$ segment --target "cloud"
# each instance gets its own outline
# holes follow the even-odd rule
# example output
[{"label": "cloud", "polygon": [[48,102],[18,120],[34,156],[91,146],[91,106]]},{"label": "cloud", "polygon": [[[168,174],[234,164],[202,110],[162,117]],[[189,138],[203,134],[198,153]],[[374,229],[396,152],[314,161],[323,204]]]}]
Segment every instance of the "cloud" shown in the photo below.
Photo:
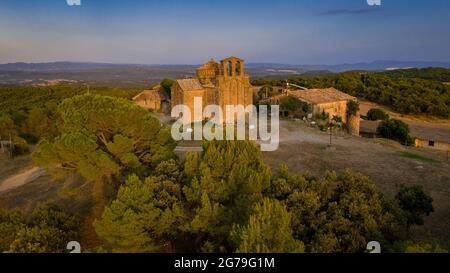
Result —
[{"label": "cloud", "polygon": [[381,9],[375,8],[364,8],[362,9],[333,9],[322,12],[317,15],[321,16],[344,15],[359,14],[372,13],[381,11]]}]

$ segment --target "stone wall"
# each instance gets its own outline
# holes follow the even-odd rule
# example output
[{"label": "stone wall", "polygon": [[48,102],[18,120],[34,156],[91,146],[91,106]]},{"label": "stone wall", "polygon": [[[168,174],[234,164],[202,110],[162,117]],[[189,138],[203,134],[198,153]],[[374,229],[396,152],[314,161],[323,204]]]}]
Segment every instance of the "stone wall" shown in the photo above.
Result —
[{"label": "stone wall", "polygon": [[450,151],[450,144],[448,143],[441,142],[437,141],[434,142],[434,146],[430,146],[430,140],[416,138],[415,141],[415,147],[428,148],[429,148],[442,151]]},{"label": "stone wall", "polygon": [[244,60],[235,57],[231,57],[221,61],[220,66],[212,60],[198,69],[197,73],[199,81],[202,85],[204,89],[192,90],[183,90],[176,82],[172,88],[172,108],[177,105],[187,105],[191,110],[191,115],[192,121],[199,121],[204,118],[194,116],[194,97],[201,97],[203,102],[203,110],[208,105],[219,105],[222,109],[223,113],[222,122],[226,122],[226,105],[241,105],[245,107],[253,104],[253,88],[250,83],[250,79],[248,75],[244,73]]},{"label": "stone wall", "polygon": [[317,114],[319,114],[323,112],[328,113],[330,122],[332,120],[333,116],[337,116],[341,117],[343,122],[347,123],[346,111],[347,107],[347,101],[338,101],[340,102],[335,102],[325,103],[313,105],[313,114],[319,113]]},{"label": "stone wall", "polygon": [[348,125],[348,129],[350,134],[355,136],[359,136],[360,134],[360,123],[361,117],[360,119],[360,114],[359,112],[355,115],[357,116],[351,116],[348,121],[347,123]]},{"label": "stone wall", "polygon": [[320,114],[324,112],[329,115],[329,121],[331,121],[334,116],[338,116],[342,118],[343,123],[347,123],[349,129],[349,133],[356,136],[359,136],[360,130],[360,113],[358,112],[356,116],[351,117],[347,121],[347,101],[339,101],[335,102],[325,103],[313,105],[313,114]]},{"label": "stone wall", "polygon": [[156,111],[159,111],[161,108],[161,102],[160,100],[148,99],[141,99],[143,100],[139,100],[135,101],[135,104],[144,108],[149,109]]}]

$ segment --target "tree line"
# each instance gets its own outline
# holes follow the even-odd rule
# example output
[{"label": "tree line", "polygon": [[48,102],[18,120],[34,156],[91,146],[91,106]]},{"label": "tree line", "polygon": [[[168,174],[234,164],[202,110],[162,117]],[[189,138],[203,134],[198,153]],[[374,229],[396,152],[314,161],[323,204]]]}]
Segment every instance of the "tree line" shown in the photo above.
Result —
[{"label": "tree line", "polygon": [[64,99],[88,93],[93,94],[105,95],[130,99],[140,91],[136,88],[120,89],[111,87],[99,86],[93,86],[60,84],[58,85],[42,87],[32,86],[22,86],[0,87],[0,139],[13,141],[15,155],[22,154],[29,151],[27,144],[36,144],[42,139],[52,139],[57,136],[58,132],[57,125],[60,120],[57,111],[57,107]]},{"label": "tree line", "polygon": [[450,84],[450,69],[440,68],[428,68],[426,69],[407,69],[379,72],[354,71],[314,77],[306,76],[292,77],[285,79],[271,79],[259,78],[252,81],[252,85],[284,86],[287,80],[292,83],[309,88],[323,88],[334,87],[348,94],[377,103],[391,107],[394,111],[405,114],[426,114],[446,118],[450,118]]}]

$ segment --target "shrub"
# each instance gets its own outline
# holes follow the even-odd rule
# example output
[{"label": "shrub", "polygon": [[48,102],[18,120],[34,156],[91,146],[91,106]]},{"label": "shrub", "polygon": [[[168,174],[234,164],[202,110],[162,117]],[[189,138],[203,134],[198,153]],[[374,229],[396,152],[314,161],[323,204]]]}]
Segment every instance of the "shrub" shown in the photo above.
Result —
[{"label": "shrub", "polygon": [[163,79],[161,82],[161,86],[168,97],[171,98],[171,88],[174,83],[174,81],[170,79]]},{"label": "shrub", "polygon": [[360,107],[359,102],[354,100],[349,100],[347,104],[347,116],[356,116],[356,114],[360,111]]},{"label": "shrub", "polygon": [[311,110],[310,106],[306,103],[302,102],[299,100],[293,97],[286,97],[281,100],[280,104],[280,108],[283,112],[285,111],[289,112],[290,115],[295,117],[296,118],[302,118],[307,116],[307,114],[311,112]]},{"label": "shrub", "polygon": [[16,155],[20,155],[25,154],[29,152],[29,148],[27,142],[27,141],[20,137],[16,136],[13,140],[14,148],[13,153]]},{"label": "shrub", "polygon": [[392,139],[398,141],[403,144],[408,145],[412,145],[413,141],[412,137],[409,135],[410,131],[409,130],[409,126],[405,123],[399,120],[393,119],[389,120],[385,120],[380,123],[377,130],[380,135],[385,138]]},{"label": "shrub", "polygon": [[389,119],[389,115],[385,112],[383,110],[374,108],[375,109],[370,109],[367,114],[367,119],[373,121],[381,120],[385,120]]},{"label": "shrub", "polygon": [[316,113],[314,117],[317,120],[328,120],[329,118],[329,113],[327,113],[323,111],[320,113]]},{"label": "shrub", "polygon": [[19,136],[24,139],[27,143],[32,144],[37,144],[39,142],[39,138],[36,135],[28,133],[21,133]]},{"label": "shrub", "polygon": [[433,204],[432,206],[433,199],[424,192],[423,187],[419,186],[407,187],[402,185],[400,190],[396,196],[396,199],[400,207],[405,213],[407,220],[408,226],[414,225],[423,225],[424,223],[423,217],[428,215],[434,211]]}]

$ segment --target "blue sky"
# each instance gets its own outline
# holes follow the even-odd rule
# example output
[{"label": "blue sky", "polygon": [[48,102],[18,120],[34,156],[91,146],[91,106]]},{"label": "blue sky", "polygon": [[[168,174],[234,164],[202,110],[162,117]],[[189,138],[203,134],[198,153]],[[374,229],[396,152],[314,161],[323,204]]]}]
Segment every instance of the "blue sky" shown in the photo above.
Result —
[{"label": "blue sky", "polygon": [[212,57],[219,58],[231,55],[239,56],[250,62],[268,62],[298,64],[330,64],[364,62],[376,60],[431,61],[450,61],[450,0],[381,0],[383,5],[376,7],[369,6],[366,0],[140,0],[82,0],[82,6],[68,6],[65,0],[0,0],[0,63],[12,62],[83,61],[125,63],[166,64],[199,64]]}]

